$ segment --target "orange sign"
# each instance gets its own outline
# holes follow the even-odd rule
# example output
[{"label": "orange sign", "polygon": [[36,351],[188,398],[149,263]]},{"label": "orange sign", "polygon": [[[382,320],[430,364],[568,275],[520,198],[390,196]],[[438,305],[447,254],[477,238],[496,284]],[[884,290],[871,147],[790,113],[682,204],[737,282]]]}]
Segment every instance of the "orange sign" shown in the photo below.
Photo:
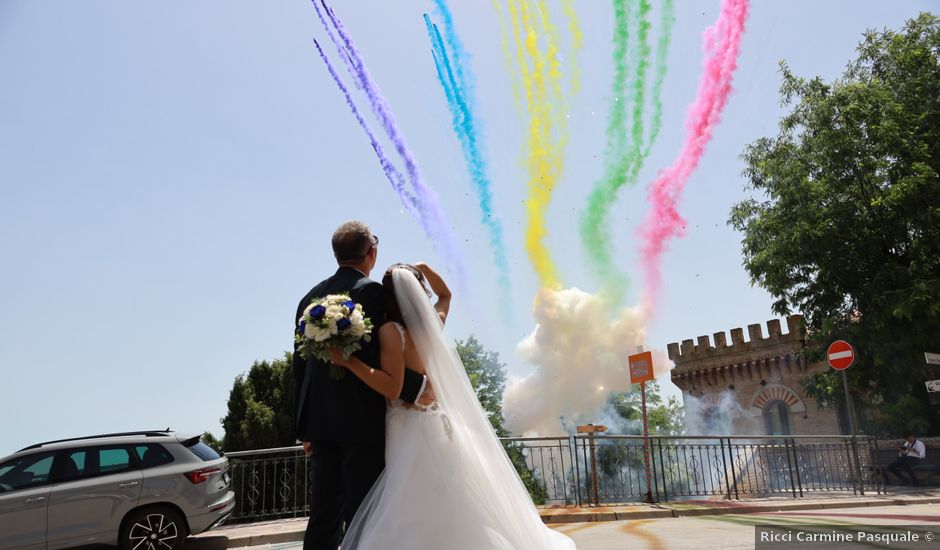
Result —
[{"label": "orange sign", "polygon": [[652,353],[648,351],[633,355],[628,357],[631,384],[635,384],[649,381],[654,379],[653,368]]}]

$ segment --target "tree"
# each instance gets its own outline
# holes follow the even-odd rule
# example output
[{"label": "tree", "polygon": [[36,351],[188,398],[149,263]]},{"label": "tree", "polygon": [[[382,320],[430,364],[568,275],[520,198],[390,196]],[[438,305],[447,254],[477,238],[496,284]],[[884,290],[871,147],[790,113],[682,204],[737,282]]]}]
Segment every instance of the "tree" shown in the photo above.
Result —
[{"label": "tree", "polygon": [[[471,335],[467,340],[456,342],[456,348],[475,392],[498,437],[508,437],[512,434],[504,426],[505,421],[502,405],[502,398],[506,383],[506,366],[500,362],[498,354],[487,350]],[[515,467],[535,504],[544,504],[548,496],[545,486],[536,478],[533,472],[526,464],[524,452],[521,446],[514,444],[507,444],[506,450],[511,461]]]},{"label": "tree", "polygon": [[[664,401],[657,381],[647,382],[647,414],[649,435],[684,435],[683,408],[678,399],[673,395]],[[612,425],[608,427],[611,433],[622,435],[642,435],[642,398],[639,384],[634,384],[632,392],[619,392],[611,393],[608,398],[608,411],[614,414]],[[641,470],[645,467],[642,455],[638,454],[635,447],[616,445],[605,445],[597,447],[597,464],[602,476],[616,477],[625,469]]]},{"label": "tree", "polygon": [[[850,389],[857,394],[866,429],[894,432],[908,427],[922,433],[940,428],[937,411],[928,404],[923,383],[927,376],[922,353],[940,347],[940,100],[940,19],[926,12],[907,22],[902,31],[868,31],[858,47],[858,56],[834,82],[798,77],[782,62],[781,99],[790,112],[781,119],[777,136],[758,139],[746,147],[744,174],[756,196],[734,205],[728,222],[742,234],[744,264],[753,282],[773,294],[776,314],[802,311],[807,327],[807,356],[819,360],[832,339],[844,338],[857,347],[858,363],[848,371]],[[829,372],[805,380],[806,389],[824,403],[841,404],[842,387],[836,374]]]},{"label": "tree", "polygon": [[215,435],[208,431],[205,431],[202,437],[202,441],[207,445],[213,449],[218,452],[222,452],[224,448],[223,440],[218,439]]},{"label": "tree", "polygon": [[[647,409],[648,427],[650,435],[684,435],[683,409],[681,404],[675,396],[671,396],[667,399],[663,399],[658,382],[654,380],[647,383]],[[632,392],[620,392],[612,393],[608,399],[608,405],[622,419],[626,421],[615,427],[618,433],[626,435],[642,434],[642,399],[639,385],[634,385]]]},{"label": "tree", "polygon": [[222,421],[225,432],[223,443],[226,451],[234,451],[293,446],[296,442],[293,420],[294,415],[293,394],[294,381],[291,369],[291,355],[286,352],[282,358],[269,361],[255,361],[247,373],[240,375],[235,379],[228,401],[228,412]]}]

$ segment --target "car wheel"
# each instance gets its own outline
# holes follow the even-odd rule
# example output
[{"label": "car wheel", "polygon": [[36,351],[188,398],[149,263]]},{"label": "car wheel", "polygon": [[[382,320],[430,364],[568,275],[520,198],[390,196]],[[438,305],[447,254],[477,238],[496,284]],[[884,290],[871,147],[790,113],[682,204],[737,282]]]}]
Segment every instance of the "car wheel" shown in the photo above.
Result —
[{"label": "car wheel", "polygon": [[169,507],[160,506],[135,510],[127,518],[122,529],[120,539],[120,549],[125,550],[175,550],[181,547],[183,542],[187,535],[187,527],[185,521],[179,512]]}]

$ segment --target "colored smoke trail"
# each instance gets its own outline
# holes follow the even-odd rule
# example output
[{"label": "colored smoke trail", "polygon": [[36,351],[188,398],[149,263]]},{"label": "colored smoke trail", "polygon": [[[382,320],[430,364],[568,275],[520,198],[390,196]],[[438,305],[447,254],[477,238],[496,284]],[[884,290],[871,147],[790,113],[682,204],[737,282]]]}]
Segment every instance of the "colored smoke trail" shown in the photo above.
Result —
[{"label": "colored smoke trail", "polygon": [[404,177],[387,157],[381,145],[370,128],[365,121],[347,88],[322,49],[318,41],[314,40],[315,45],[322,60],[326,66],[329,73],[344,96],[348,105],[357,121],[368,137],[386,176],[396,192],[405,208],[420,222],[416,199],[404,186]]},{"label": "colored smoke trail", "polygon": [[557,269],[545,242],[548,231],[546,225],[547,210],[555,187],[563,170],[563,155],[568,132],[564,114],[566,104],[561,85],[562,75],[557,33],[543,4],[526,0],[509,0],[507,4],[511,22],[510,27],[524,95],[524,105],[527,118],[526,163],[528,174],[526,207],[527,219],[525,235],[525,245],[530,261],[543,287],[556,288],[561,285]]},{"label": "colored smoke trail", "polygon": [[682,150],[670,166],[663,170],[649,188],[650,209],[640,232],[643,242],[641,249],[643,267],[646,279],[645,306],[650,313],[654,312],[661,284],[661,259],[668,240],[683,235],[686,223],[678,212],[678,203],[688,179],[698,164],[732,90],[732,81],[748,11],[748,0],[723,0],[717,22],[703,33],[703,48],[706,57],[695,101],[691,106],[686,119],[687,134]]},{"label": "colored smoke trail", "polygon": [[653,108],[650,125],[650,134],[642,153],[643,159],[647,158],[661,128],[662,114],[662,103],[661,92],[667,69],[668,52],[675,18],[673,10],[673,0],[664,0],[661,9],[659,27],[659,38],[657,44],[653,82],[651,95],[653,103]]},{"label": "colored smoke trail", "polygon": [[577,63],[577,57],[583,46],[584,37],[574,5],[574,0],[562,0],[562,8],[564,16],[567,20],[569,33],[572,40],[571,55],[566,58],[569,62],[570,67],[569,71],[570,77],[570,93],[575,96],[580,90],[580,69]]},{"label": "colored smoke trail", "polygon": [[[608,216],[620,189],[631,181],[639,171],[638,160],[643,142],[643,110],[645,103],[645,78],[649,54],[648,36],[649,26],[647,18],[650,7],[648,0],[640,0],[635,75],[633,83],[627,90],[627,55],[630,39],[630,23],[635,17],[626,0],[614,0],[614,80],[612,92],[613,97],[607,131],[607,140],[603,177],[596,184],[588,198],[586,207],[581,216],[581,235],[590,267],[601,283],[601,291],[612,308],[623,303],[629,279],[617,267],[613,257],[612,240],[609,229]],[[628,111],[628,102],[624,100],[628,94],[633,107]],[[629,138],[627,128],[632,115]]]},{"label": "colored smoke trail", "polygon": [[466,287],[466,264],[457,246],[455,238],[438,203],[436,194],[425,184],[412,154],[406,144],[403,136],[388,105],[368,71],[364,61],[347,30],[339,19],[324,0],[320,0],[322,11],[316,0],[311,0],[320,20],[360,90],[366,95],[374,114],[403,161],[412,192],[415,197],[419,223],[434,247],[443,257],[448,268],[458,276],[458,286]]},{"label": "colored smoke trail", "polygon": [[449,57],[438,27],[432,23],[428,15],[424,15],[439,80],[444,91],[452,117],[453,128],[461,144],[463,153],[478,199],[482,222],[489,232],[489,243],[493,253],[504,303],[508,309],[510,286],[509,269],[502,232],[502,226],[493,208],[491,183],[483,153],[483,140],[479,122],[474,114],[475,106],[473,95],[473,76],[467,64],[468,57],[454,28],[451,14],[444,0],[438,0],[437,7],[442,19],[451,53]]}]

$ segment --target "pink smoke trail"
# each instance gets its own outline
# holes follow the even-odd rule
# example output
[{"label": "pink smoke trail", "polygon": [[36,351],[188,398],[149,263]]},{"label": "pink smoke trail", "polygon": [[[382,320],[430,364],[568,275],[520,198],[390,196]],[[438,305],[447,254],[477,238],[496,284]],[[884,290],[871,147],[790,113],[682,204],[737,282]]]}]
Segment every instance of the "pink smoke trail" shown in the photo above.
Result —
[{"label": "pink smoke trail", "polygon": [[748,0],[723,0],[720,13],[714,25],[706,29],[703,34],[704,65],[695,101],[690,107],[686,120],[687,135],[682,149],[671,165],[662,171],[656,180],[649,186],[648,195],[651,207],[640,230],[642,240],[641,257],[646,280],[644,307],[650,315],[654,312],[661,286],[661,260],[668,240],[684,234],[686,223],[678,211],[678,203],[689,177],[698,164],[732,90],[733,74],[736,68],[740,44],[748,12]]}]

